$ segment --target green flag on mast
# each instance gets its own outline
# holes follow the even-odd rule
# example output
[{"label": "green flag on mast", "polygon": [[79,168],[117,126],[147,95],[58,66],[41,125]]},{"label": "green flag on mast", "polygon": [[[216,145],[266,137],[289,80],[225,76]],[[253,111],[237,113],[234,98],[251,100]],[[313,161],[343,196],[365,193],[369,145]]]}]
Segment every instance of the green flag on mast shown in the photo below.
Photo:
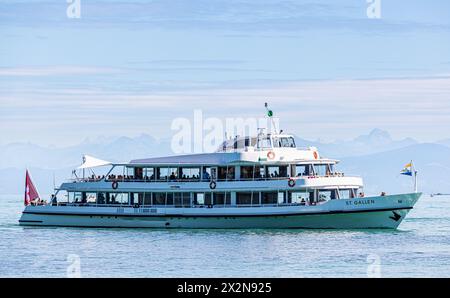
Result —
[{"label": "green flag on mast", "polygon": [[272,117],[273,115],[273,111],[269,109],[268,110],[268,105],[266,101],[265,106],[267,110],[267,113],[268,117]]}]

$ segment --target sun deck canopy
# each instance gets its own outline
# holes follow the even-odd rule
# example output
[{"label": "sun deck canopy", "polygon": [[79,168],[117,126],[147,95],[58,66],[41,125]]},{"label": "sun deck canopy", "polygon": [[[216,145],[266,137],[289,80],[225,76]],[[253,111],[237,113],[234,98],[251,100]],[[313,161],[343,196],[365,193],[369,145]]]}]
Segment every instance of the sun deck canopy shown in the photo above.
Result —
[{"label": "sun deck canopy", "polygon": [[171,165],[175,164],[194,165],[202,164],[207,165],[229,164],[230,163],[241,161],[241,153],[207,153],[205,154],[198,154],[180,155],[163,157],[159,157],[142,159],[138,159],[130,161],[129,165]]},{"label": "sun deck canopy", "polygon": [[83,161],[82,165],[77,168],[79,169],[83,169],[92,168],[110,165],[112,164],[111,162],[99,159],[88,155],[84,155],[83,157]]},{"label": "sun deck canopy", "polygon": [[179,155],[163,157],[158,157],[132,160],[124,166],[166,166],[175,165],[196,166],[203,165],[208,166],[227,165],[250,164],[257,164],[261,163],[268,164],[310,163],[325,164],[329,163],[334,164],[339,162],[336,160],[324,158],[320,158],[316,148],[311,147],[303,150],[294,149],[276,148],[271,150],[242,152],[222,152],[198,154]]}]

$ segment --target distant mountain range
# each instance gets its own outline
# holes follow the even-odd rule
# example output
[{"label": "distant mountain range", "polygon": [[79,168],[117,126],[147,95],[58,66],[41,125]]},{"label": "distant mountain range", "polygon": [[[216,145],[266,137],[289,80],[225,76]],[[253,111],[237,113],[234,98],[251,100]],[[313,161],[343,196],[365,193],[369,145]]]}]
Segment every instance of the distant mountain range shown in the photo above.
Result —
[{"label": "distant mountain range", "polygon": [[[319,141],[311,141],[296,137],[297,146],[302,147],[316,146],[323,156],[341,159],[339,166],[345,173],[360,175],[365,179],[366,191],[372,193],[386,191],[391,193],[408,191],[412,190],[412,182],[410,178],[398,174],[404,164],[413,159],[419,171],[419,188],[427,193],[444,192],[450,192],[450,140],[442,140],[432,144],[419,143],[413,139],[393,140],[388,132],[378,129],[374,129],[369,134],[360,136],[352,140],[338,141],[331,143],[323,143]],[[29,168],[41,193],[50,194],[53,188],[53,176],[57,185],[70,176],[71,170],[80,164],[82,155],[87,154],[103,159],[115,162],[127,161],[137,158],[171,155],[170,139],[158,140],[146,134],[133,138],[126,137],[108,138],[100,138],[96,140],[86,140],[78,145],[62,148],[49,148],[27,143],[16,143],[0,146],[0,194],[17,194],[23,192],[24,168]]]},{"label": "distant mountain range", "polygon": [[378,129],[373,129],[369,134],[360,136],[352,140],[346,141],[338,141],[331,143],[313,142],[315,141],[306,140],[296,137],[296,142],[298,146],[308,147],[309,146],[314,146],[318,148],[322,155],[337,158],[352,156],[358,156],[371,154],[379,152],[387,151],[402,148],[419,143],[417,141],[411,138],[407,138],[402,140],[393,140],[388,132]]},{"label": "distant mountain range", "polygon": [[171,152],[170,147],[170,139],[164,140],[158,140],[146,134],[143,134],[135,138],[121,137],[110,139],[106,139],[100,138],[95,141],[87,140],[77,145],[63,148],[43,147],[29,143],[14,143],[4,146],[0,146],[0,154],[3,158],[0,164],[0,168],[15,167],[21,168],[30,167],[37,167],[45,169],[57,169],[64,167],[79,165],[84,154],[90,155],[114,162],[125,162],[138,157],[142,157],[164,155]]},{"label": "distant mountain range", "polygon": [[441,140],[435,143],[437,143],[442,145],[449,146],[450,148],[450,139],[443,139],[445,140]]},{"label": "distant mountain range", "polygon": [[349,157],[343,158],[339,166],[345,173],[359,175],[364,178],[365,186],[365,190],[370,193],[375,193],[383,191],[390,193],[407,192],[413,190],[413,179],[408,176],[400,175],[399,173],[403,166],[412,159],[418,172],[418,182],[419,190],[429,194],[432,193],[443,192],[447,193],[450,188],[450,147],[437,144],[422,143],[408,146],[403,148],[361,156]]}]

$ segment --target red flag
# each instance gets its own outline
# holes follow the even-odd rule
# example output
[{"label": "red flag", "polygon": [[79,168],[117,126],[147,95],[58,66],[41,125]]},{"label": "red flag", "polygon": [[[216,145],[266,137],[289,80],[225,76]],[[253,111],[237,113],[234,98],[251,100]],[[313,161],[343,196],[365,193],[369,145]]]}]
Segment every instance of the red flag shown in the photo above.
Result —
[{"label": "red flag", "polygon": [[29,205],[31,201],[36,199],[39,198],[39,195],[33,183],[29,174],[28,170],[26,170],[25,189],[25,195],[24,202],[25,206]]}]

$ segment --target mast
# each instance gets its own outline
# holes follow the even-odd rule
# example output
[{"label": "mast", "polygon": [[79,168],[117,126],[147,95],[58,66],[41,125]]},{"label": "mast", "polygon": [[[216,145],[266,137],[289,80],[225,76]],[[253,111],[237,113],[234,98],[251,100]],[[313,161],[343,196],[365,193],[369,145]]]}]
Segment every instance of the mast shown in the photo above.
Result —
[{"label": "mast", "polygon": [[411,159],[412,170],[414,177],[414,192],[417,193],[418,191],[418,181],[417,176],[418,172],[415,167],[412,160]]},{"label": "mast", "polygon": [[265,107],[267,112],[267,116],[270,118],[272,125],[272,131],[275,131],[276,134],[278,134],[278,131],[276,127],[275,122],[273,118],[273,111],[268,108],[268,104],[269,103],[265,102]]}]

